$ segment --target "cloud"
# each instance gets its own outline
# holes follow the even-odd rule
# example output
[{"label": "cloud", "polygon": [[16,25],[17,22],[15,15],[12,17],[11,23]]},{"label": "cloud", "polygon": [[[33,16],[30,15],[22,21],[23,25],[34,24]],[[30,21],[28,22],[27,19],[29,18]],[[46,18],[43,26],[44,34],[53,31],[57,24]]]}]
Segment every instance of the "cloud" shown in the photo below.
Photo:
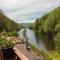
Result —
[{"label": "cloud", "polygon": [[25,23],[28,22],[34,22],[36,19],[37,18],[50,11],[55,8],[55,7],[60,6],[60,0],[11,0],[13,1],[9,0],[0,0],[0,10],[1,8],[4,12],[5,10],[5,14],[12,19],[17,22],[22,22],[20,23],[25,22]]}]

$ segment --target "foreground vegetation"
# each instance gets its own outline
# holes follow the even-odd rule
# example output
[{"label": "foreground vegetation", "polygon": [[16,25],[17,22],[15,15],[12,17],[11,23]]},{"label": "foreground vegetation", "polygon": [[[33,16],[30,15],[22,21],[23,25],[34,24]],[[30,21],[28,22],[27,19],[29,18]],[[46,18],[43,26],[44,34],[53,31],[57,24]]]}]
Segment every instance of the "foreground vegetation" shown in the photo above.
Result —
[{"label": "foreground vegetation", "polygon": [[48,52],[50,53],[46,52],[44,52],[44,51],[39,49],[34,46],[35,45],[30,44],[31,49],[35,51],[35,53],[39,56],[44,56],[42,57],[46,60],[60,60],[60,54],[58,52],[54,51],[52,53]]},{"label": "foreground vegetation", "polygon": [[14,44],[12,42],[7,40],[8,39],[4,39],[0,38],[0,46],[2,46],[4,48],[12,47]]}]

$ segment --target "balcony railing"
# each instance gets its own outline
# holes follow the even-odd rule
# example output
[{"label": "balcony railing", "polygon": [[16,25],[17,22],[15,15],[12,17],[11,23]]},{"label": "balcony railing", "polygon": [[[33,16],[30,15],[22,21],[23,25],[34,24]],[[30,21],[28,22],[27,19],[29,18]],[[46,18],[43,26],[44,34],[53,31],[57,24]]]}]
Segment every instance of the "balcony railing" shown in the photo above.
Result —
[{"label": "balcony railing", "polygon": [[17,57],[17,60],[29,60],[27,57],[16,48],[14,46],[14,51]]},{"label": "balcony railing", "polygon": [[14,47],[14,56],[6,57],[4,57],[4,55],[1,49],[0,50],[0,60],[29,60],[25,55],[21,53],[18,49]]}]

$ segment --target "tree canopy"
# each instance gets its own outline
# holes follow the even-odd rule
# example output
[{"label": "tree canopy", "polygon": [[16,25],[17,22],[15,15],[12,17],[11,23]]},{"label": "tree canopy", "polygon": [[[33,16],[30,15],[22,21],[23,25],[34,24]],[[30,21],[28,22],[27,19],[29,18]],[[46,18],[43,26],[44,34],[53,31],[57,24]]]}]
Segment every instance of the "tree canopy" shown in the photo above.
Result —
[{"label": "tree canopy", "polygon": [[[46,14],[40,18],[37,19],[35,23],[34,25],[33,23],[34,28],[33,28],[36,34],[37,33],[39,37],[39,38],[43,38],[45,42],[45,45],[46,43],[49,48],[50,48],[50,47],[55,49],[56,47],[56,50],[60,50],[60,7],[57,7],[57,8],[53,10],[54,11],[47,13],[49,14]],[[52,44],[52,42],[53,42],[53,43]]]},{"label": "tree canopy", "polygon": [[1,10],[0,13],[0,31],[6,30],[7,31],[14,31],[14,30],[18,31],[21,27],[21,25],[15,22],[11,19],[7,17],[4,13],[3,14]]}]

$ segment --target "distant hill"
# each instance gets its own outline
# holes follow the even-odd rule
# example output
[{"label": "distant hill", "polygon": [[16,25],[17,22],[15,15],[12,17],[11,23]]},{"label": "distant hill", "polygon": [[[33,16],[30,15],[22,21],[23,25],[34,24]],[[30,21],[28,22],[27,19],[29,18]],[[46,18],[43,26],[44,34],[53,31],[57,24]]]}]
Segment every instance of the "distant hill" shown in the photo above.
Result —
[{"label": "distant hill", "polygon": [[19,24],[15,22],[6,16],[4,14],[1,9],[0,11],[0,31],[6,30],[7,31],[19,30],[20,28]]},{"label": "distant hill", "polygon": [[19,23],[24,27],[28,27],[34,23]]}]

